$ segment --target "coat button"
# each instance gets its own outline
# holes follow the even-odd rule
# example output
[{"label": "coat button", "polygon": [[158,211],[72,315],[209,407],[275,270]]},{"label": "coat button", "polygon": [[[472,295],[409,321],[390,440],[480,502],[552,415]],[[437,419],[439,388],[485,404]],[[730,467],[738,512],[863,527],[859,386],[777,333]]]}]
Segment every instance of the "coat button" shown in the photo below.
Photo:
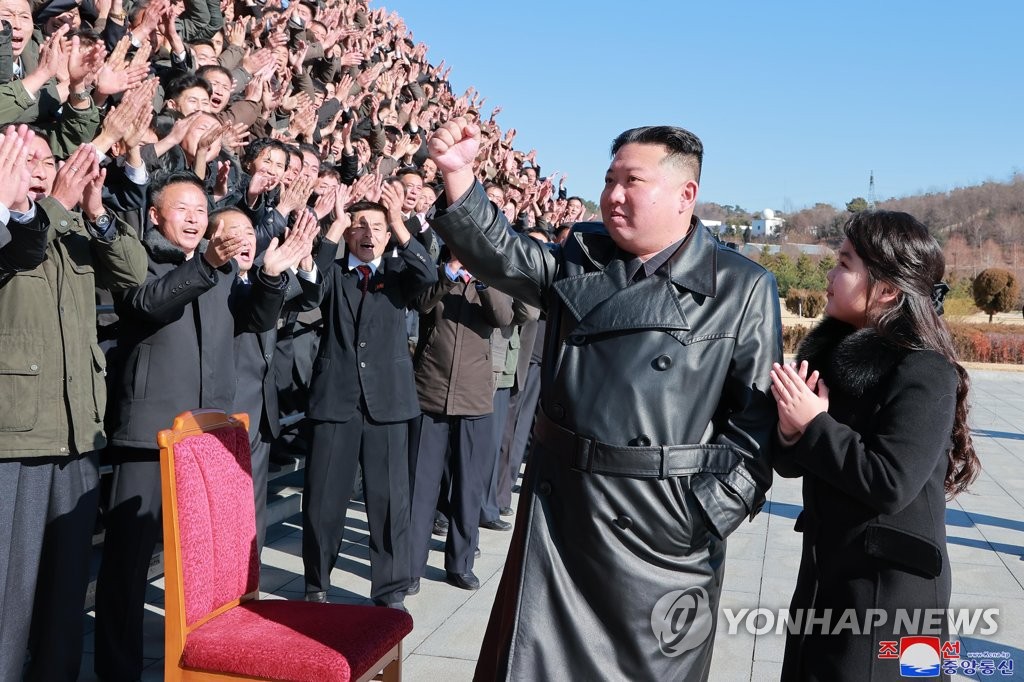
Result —
[{"label": "coat button", "polygon": [[60,226],[65,227],[69,226],[68,225],[68,221],[66,220],[61,220],[60,222]]},{"label": "coat button", "polygon": [[551,407],[551,417],[557,420],[564,418],[565,414],[565,408],[559,404],[553,404]]},{"label": "coat button", "polygon": [[625,530],[629,529],[632,525],[632,519],[627,516],[623,515],[618,517],[615,521],[616,525],[621,529]]},{"label": "coat button", "polygon": [[570,345],[579,346],[583,345],[586,341],[586,336],[582,334],[573,334],[568,337],[568,341]]},{"label": "coat button", "polygon": [[37,371],[38,369],[38,365],[36,364],[31,364],[30,366],[30,370],[33,371]]},{"label": "coat button", "polygon": [[366,367],[366,363],[364,362],[360,362],[360,366],[361,368],[365,368]]},{"label": "coat button", "polygon": [[537,490],[538,494],[544,496],[548,496],[551,492],[551,484],[547,481],[543,481],[538,484]]},{"label": "coat button", "polygon": [[650,437],[645,434],[641,434],[635,438],[636,445],[643,447],[647,447],[651,445],[651,441]]},{"label": "coat button", "polygon": [[361,348],[365,348],[367,344],[366,343],[365,341],[361,341],[359,344],[360,349]]},{"label": "coat button", "polygon": [[666,370],[670,368],[672,364],[672,358],[667,355],[661,355],[654,360],[653,364],[656,369],[660,371]]}]

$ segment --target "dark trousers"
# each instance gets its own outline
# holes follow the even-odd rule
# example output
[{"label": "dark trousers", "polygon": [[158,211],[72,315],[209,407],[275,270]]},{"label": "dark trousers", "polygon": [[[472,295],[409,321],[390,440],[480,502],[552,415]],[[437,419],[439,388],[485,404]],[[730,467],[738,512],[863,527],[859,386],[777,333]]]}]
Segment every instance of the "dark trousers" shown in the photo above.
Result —
[{"label": "dark trousers", "polygon": [[106,529],[96,591],[95,672],[102,678],[112,680],[134,680],[141,676],[143,661],[143,627],[146,587],[151,558],[161,531],[161,486],[158,450],[111,448],[110,456],[119,463],[114,466],[109,505],[103,521]]},{"label": "dark trousers", "polygon": [[478,544],[480,509],[484,486],[484,463],[493,446],[493,414],[467,418],[425,413],[420,417],[415,472],[415,491],[412,503],[412,577],[422,577],[425,573],[430,540],[442,477],[447,463],[452,478],[449,505],[449,526],[445,548],[445,570],[451,573],[463,574],[472,571],[475,549]]},{"label": "dark trousers", "polygon": [[492,456],[484,462],[484,481],[485,485],[480,516],[480,523],[499,520],[500,512],[497,495],[499,475],[499,459],[504,431],[508,416],[511,388],[496,389],[493,399],[493,441]]},{"label": "dark trousers", "polygon": [[265,539],[267,518],[266,509],[267,503],[269,459],[272,444],[270,434],[263,434],[262,429],[250,440],[252,475],[254,490],[255,516],[257,547],[257,557],[261,554]]},{"label": "dark trousers", "polygon": [[528,445],[540,392],[540,364],[531,364],[523,388],[513,392],[510,402],[509,415],[505,426],[498,467],[497,502],[502,507],[510,507],[512,491]]},{"label": "dark trousers", "polygon": [[303,534],[302,549],[307,593],[326,591],[330,588],[330,573],[336,563],[345,529],[345,522],[358,464],[362,465],[364,494],[370,537],[371,598],[380,603],[402,602],[410,582],[409,515],[408,422],[377,423],[364,413],[344,422],[314,422],[312,449],[305,468],[305,485],[303,499]]},{"label": "dark trousers", "polygon": [[21,681],[27,651],[31,651],[31,661],[23,679],[49,681],[77,680],[81,661],[83,610],[89,575],[91,544],[98,499],[98,456],[94,452],[76,456],[0,460],[0,558],[0,682]]}]

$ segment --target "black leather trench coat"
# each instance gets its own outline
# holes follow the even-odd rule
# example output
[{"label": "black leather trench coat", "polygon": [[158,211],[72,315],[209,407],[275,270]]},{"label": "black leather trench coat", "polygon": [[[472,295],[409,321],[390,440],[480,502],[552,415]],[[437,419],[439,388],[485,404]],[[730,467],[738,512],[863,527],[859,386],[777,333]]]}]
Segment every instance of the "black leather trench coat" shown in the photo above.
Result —
[{"label": "black leather trench coat", "polygon": [[717,242],[697,220],[686,244],[654,275],[627,286],[623,255],[600,224],[577,224],[565,247],[550,247],[512,233],[479,186],[436,216],[432,226],[473,273],[488,284],[547,312],[541,407],[512,544],[475,673],[479,680],[606,679],[706,680],[721,590],[726,535],[759,510],[772,477],[768,450],[777,417],[769,389],[771,363],[782,359],[778,292],[772,274]]}]

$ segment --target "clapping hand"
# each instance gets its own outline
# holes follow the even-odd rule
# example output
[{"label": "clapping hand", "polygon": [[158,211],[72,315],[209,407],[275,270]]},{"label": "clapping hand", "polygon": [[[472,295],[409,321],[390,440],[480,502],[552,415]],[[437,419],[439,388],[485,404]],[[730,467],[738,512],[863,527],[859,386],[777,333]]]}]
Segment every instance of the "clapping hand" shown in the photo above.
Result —
[{"label": "clapping hand", "polygon": [[215,269],[219,268],[240,254],[247,247],[247,242],[235,232],[230,231],[226,228],[223,220],[218,220],[213,233],[210,238],[208,246],[203,255],[204,260]]},{"label": "clapping hand", "polygon": [[312,246],[312,242],[318,230],[317,220],[309,211],[302,211],[298,217],[294,226],[287,232],[283,241],[276,237],[272,239],[264,255],[262,271],[269,276],[275,277],[296,266],[302,261],[308,258]]},{"label": "clapping hand", "polygon": [[772,383],[771,390],[777,402],[779,418],[778,430],[781,436],[788,440],[799,438],[812,420],[819,414],[828,410],[829,402],[828,398],[829,392],[817,370],[808,374],[808,363],[804,361],[798,366],[794,363],[783,365],[774,362],[771,373]]}]

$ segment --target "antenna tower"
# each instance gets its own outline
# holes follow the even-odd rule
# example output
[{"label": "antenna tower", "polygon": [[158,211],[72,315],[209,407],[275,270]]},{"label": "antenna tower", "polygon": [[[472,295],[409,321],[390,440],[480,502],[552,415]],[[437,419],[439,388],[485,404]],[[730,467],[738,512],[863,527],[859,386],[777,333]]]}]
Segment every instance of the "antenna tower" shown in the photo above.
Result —
[{"label": "antenna tower", "polygon": [[875,181],[874,179],[873,170],[870,170],[869,185],[867,201],[869,209],[875,210],[876,206]]}]

